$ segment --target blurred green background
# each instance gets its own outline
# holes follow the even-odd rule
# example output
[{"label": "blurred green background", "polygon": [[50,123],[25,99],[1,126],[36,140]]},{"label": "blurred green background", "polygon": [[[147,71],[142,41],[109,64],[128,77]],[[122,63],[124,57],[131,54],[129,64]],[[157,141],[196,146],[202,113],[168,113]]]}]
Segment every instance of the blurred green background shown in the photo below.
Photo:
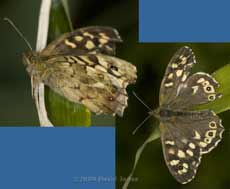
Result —
[{"label": "blurred green background", "polygon": [[[123,178],[127,177],[130,172],[133,165],[136,151],[139,147],[149,135],[153,128],[156,127],[156,120],[150,119],[133,137],[132,132],[138,125],[148,114],[148,110],[141,104],[137,100],[130,92],[134,91],[152,108],[158,107],[158,96],[160,83],[166,67],[171,57],[175,52],[179,48],[185,44],[138,44],[138,4],[137,0],[116,0],[118,1],[106,0],[95,1],[91,0],[69,0],[71,17],[75,28],[92,25],[108,25],[118,29],[125,43],[118,45],[118,51],[117,56],[129,61],[136,65],[138,70],[138,79],[137,84],[128,87],[129,95],[129,106],[126,110],[123,118],[116,118],[116,164],[117,188],[121,188],[123,182]],[[199,189],[203,188],[214,189],[225,189],[229,188],[230,182],[230,165],[229,161],[230,155],[230,135],[229,131],[230,119],[230,112],[223,112],[220,116],[226,129],[222,141],[215,150],[209,154],[204,156],[196,177],[194,181],[186,185],[179,185],[170,174],[164,162],[160,140],[156,140],[146,147],[139,162],[134,176],[139,180],[130,184],[130,189],[171,188]],[[27,50],[24,43],[6,23],[0,21],[1,36],[0,79],[1,84],[0,93],[0,125],[14,125],[18,126],[29,125],[38,125],[38,120],[36,110],[31,97],[30,86],[30,81],[21,62],[21,53]],[[36,0],[32,1],[28,0],[12,1],[14,0],[1,0],[0,5],[0,17],[8,17],[15,21],[34,47],[36,39],[37,23],[40,1]],[[194,50],[198,62],[193,71],[204,71],[210,73],[230,62],[230,44],[186,44]]]}]

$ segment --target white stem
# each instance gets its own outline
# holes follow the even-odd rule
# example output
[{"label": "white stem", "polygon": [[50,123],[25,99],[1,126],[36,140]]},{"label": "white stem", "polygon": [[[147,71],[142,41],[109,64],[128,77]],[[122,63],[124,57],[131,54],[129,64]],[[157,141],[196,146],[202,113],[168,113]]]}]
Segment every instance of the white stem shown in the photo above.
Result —
[{"label": "white stem", "polygon": [[[47,41],[48,32],[49,24],[49,20],[51,4],[52,0],[42,0],[39,17],[38,31],[37,36],[36,51],[40,51],[46,47]],[[53,126],[48,117],[45,105],[45,97],[44,84],[42,83],[37,84],[33,82],[33,78],[31,78],[31,85],[34,94],[33,94],[35,101],[36,106],[38,113],[40,123],[41,127],[51,127]]]},{"label": "white stem", "polygon": [[52,0],[42,0],[41,4],[39,17],[38,30],[37,37],[36,50],[39,51],[43,50],[46,47],[48,34],[49,22],[50,11],[51,5]]}]

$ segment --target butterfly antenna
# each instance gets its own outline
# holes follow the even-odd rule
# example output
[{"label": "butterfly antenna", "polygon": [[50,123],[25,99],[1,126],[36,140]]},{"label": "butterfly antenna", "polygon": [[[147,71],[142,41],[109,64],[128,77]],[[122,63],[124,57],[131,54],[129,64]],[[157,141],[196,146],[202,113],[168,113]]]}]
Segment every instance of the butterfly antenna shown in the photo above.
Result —
[{"label": "butterfly antenna", "polygon": [[140,102],[151,112],[152,112],[152,109],[143,102],[137,95],[133,90],[133,94],[139,101]]},{"label": "butterfly antenna", "polygon": [[3,20],[9,23],[17,33],[25,42],[30,50],[32,51],[33,50],[32,47],[26,38],[18,28],[19,27],[15,27],[17,26],[13,23],[13,21],[8,18],[3,18]]},{"label": "butterfly antenna", "polygon": [[143,124],[153,115],[149,114],[138,126],[132,133],[134,135],[135,135],[138,129],[142,126],[143,126]]}]

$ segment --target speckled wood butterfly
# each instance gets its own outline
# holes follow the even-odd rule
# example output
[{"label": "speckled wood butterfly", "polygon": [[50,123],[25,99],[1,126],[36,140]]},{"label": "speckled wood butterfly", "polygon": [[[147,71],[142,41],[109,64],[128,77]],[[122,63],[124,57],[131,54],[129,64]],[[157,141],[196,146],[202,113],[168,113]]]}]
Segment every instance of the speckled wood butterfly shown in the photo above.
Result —
[{"label": "speckled wood butterfly", "polygon": [[26,66],[26,69],[33,81],[33,85],[35,86],[41,82],[51,88],[52,90],[73,102],[85,105],[88,109],[97,114],[110,114],[122,116],[127,103],[128,96],[126,90],[127,85],[135,82],[137,77],[136,72],[136,67],[127,61],[114,57],[115,53],[115,43],[122,41],[117,30],[110,27],[93,26],[79,29],[69,33],[64,34],[56,40],[49,44],[45,49],[40,52],[31,51],[23,54],[23,61]]},{"label": "speckled wood butterfly", "polygon": [[196,62],[195,57],[192,51],[193,50],[186,46],[177,51],[170,61],[161,84],[160,93],[160,107],[152,112],[150,113],[160,120],[161,139],[165,161],[171,173],[175,178],[178,181],[183,184],[187,183],[194,178],[201,160],[202,155],[209,152],[217,146],[221,139],[224,129],[221,123],[221,119],[212,111],[207,109],[205,110],[197,111],[192,109],[195,105],[204,104],[214,100],[220,98],[221,94],[217,93],[216,90],[219,86],[219,84],[211,75],[201,72],[189,76],[191,69]]}]

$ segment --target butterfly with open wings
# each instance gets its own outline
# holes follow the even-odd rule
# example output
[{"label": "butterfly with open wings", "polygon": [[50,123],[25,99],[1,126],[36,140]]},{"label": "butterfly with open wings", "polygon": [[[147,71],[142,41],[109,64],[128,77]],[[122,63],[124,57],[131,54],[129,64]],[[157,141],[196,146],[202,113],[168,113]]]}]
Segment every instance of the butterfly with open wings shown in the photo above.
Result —
[{"label": "butterfly with open wings", "polygon": [[221,123],[221,119],[211,110],[206,109],[201,111],[193,110],[194,106],[207,103],[215,100],[223,96],[215,91],[219,88],[219,84],[210,74],[199,72],[189,76],[191,69],[196,62],[194,54],[191,48],[186,46],[179,49],[172,58],[169,63],[162,81],[160,91],[160,107],[149,113],[160,119],[160,128],[163,151],[165,161],[171,173],[177,181],[183,184],[190,182],[195,177],[199,164],[200,164],[202,155],[207,153],[214,149],[221,140],[224,129]]}]

